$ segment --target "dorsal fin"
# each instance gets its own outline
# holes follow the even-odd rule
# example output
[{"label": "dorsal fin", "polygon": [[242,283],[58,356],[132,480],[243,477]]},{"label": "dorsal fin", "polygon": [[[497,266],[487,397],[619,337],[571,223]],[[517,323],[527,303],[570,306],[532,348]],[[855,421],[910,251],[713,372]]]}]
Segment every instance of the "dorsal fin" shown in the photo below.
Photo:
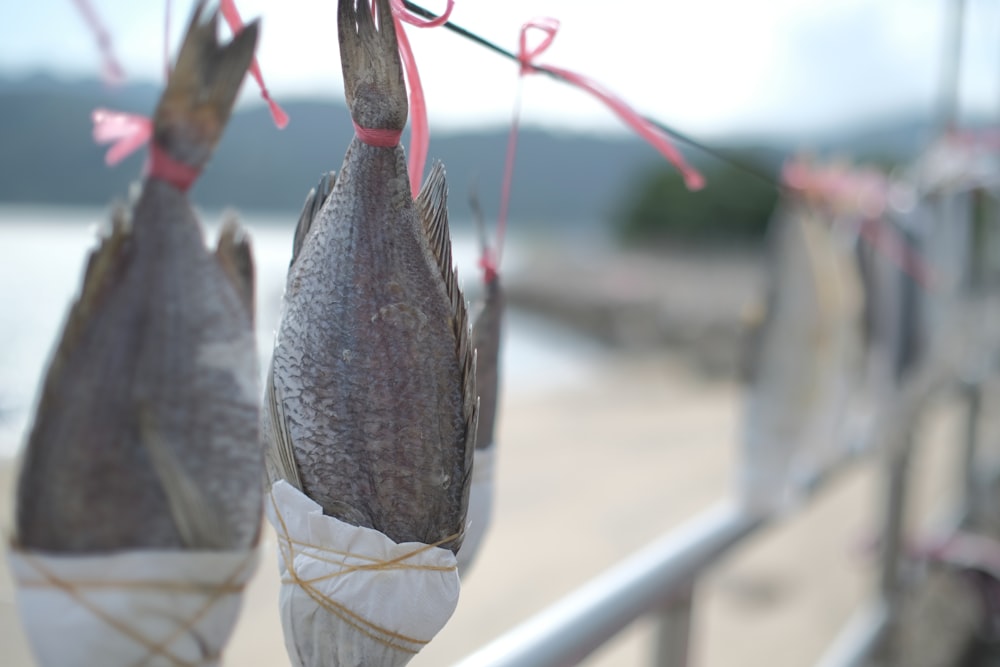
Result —
[{"label": "dorsal fin", "polygon": [[452,260],[447,208],[447,187],[444,168],[441,162],[435,162],[415,202],[425,233],[431,248],[444,275],[451,273]]},{"label": "dorsal fin", "polygon": [[249,315],[251,323],[255,321],[255,290],[254,267],[250,237],[239,223],[235,212],[230,211],[225,214],[215,254],[218,262],[234,287]]},{"label": "dorsal fin", "polygon": [[464,410],[467,422],[467,472],[471,472],[472,458],[478,421],[478,400],[476,390],[476,354],[471,341],[468,311],[458,280],[457,272],[452,265],[452,254],[447,211],[447,187],[445,170],[441,162],[435,162],[415,202],[415,206],[425,234],[442,275],[453,316],[453,329],[458,345],[457,354],[462,369],[465,400]]},{"label": "dorsal fin", "polygon": [[335,182],[336,172],[331,171],[324,174],[316,187],[311,190],[307,196],[295,230],[292,257],[290,265],[294,264],[316,217],[319,213],[332,192]]}]

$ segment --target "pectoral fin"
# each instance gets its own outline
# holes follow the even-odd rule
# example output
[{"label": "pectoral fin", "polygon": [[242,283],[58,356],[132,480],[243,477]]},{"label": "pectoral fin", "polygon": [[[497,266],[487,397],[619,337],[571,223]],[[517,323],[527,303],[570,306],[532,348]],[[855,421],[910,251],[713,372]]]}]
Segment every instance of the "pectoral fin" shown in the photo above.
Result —
[{"label": "pectoral fin", "polygon": [[288,429],[282,402],[274,385],[273,366],[268,369],[266,381],[266,395],[263,411],[265,422],[262,427],[262,437],[265,444],[265,456],[272,481],[276,478],[283,478],[300,490],[304,490],[295,456],[294,447]]},{"label": "pectoral fin", "polygon": [[184,468],[171,449],[167,436],[157,426],[151,411],[147,408],[140,410],[140,437],[167,498],[168,505],[176,527],[184,545],[189,548],[214,550],[227,548],[232,542],[225,522]]},{"label": "pectoral fin", "polygon": [[254,267],[250,237],[239,224],[234,213],[230,213],[226,216],[216,249],[216,257],[223,270],[234,286],[250,317],[252,323],[255,318],[255,290]]}]

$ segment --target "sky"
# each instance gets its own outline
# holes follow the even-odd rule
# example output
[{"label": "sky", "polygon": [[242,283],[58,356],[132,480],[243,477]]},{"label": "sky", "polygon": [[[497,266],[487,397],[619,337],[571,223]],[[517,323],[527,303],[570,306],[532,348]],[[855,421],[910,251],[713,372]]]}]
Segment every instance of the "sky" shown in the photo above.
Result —
[{"label": "sky", "polygon": [[[942,77],[948,0],[641,0],[633,3],[588,0],[456,0],[452,21],[510,49],[516,49],[521,24],[536,17],[554,17],[562,24],[553,46],[536,61],[573,70],[600,82],[641,112],[695,136],[805,133],[847,127],[907,112],[933,113]],[[432,132],[509,124],[516,94],[521,91],[523,123],[576,132],[618,132],[623,127],[610,111],[582,91],[541,76],[529,76],[519,85],[516,65],[445,30],[408,28],[426,93]],[[237,0],[244,19],[262,17],[262,34],[258,55],[268,85],[278,102],[306,95],[343,98],[333,0]],[[0,74],[17,74],[45,69],[67,77],[98,76],[101,61],[93,37],[72,0],[5,1],[0,14]],[[146,0],[89,0],[105,24],[130,80],[162,80],[165,3]],[[1000,115],[1000,0],[967,0],[960,100],[963,111]],[[171,52],[176,46],[192,3],[174,0],[171,15]],[[248,84],[242,94],[247,104],[260,99]],[[444,0],[425,0],[423,7],[440,12]]]}]

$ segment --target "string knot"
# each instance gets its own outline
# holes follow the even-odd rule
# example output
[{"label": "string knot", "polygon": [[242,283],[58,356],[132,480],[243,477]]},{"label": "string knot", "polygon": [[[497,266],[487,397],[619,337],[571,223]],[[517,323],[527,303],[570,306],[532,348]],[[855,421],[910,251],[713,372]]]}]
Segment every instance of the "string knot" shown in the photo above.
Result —
[{"label": "string knot", "polygon": [[[519,47],[517,58],[520,64],[520,71],[521,75],[531,72],[539,71],[533,63],[534,59],[546,51],[552,44],[561,24],[557,19],[549,17],[540,17],[532,20],[522,25],[519,40]],[[528,33],[532,30],[537,30],[545,34],[540,42],[532,48],[528,48]]]}]

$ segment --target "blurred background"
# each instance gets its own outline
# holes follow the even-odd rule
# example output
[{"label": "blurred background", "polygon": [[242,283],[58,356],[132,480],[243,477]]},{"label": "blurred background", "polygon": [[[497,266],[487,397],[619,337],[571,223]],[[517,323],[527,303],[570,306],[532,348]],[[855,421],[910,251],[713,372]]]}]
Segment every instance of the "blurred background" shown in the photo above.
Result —
[{"label": "blurred background", "polygon": [[[728,492],[736,475],[748,327],[765,296],[765,232],[778,204],[781,166],[794,154],[864,163],[891,175],[920,157],[949,123],[968,129],[992,128],[1000,111],[1000,1],[965,0],[960,46],[949,28],[954,4],[945,0],[797,0],[606,3],[586,0],[458,0],[451,21],[507,49],[516,50],[521,24],[540,15],[558,18],[562,27],[552,47],[536,61],[587,74],[643,113],[692,139],[677,144],[708,181],[702,192],[688,192],[677,171],[587,93],[541,75],[519,78],[516,64],[444,29],[408,30],[425,88],[431,131],[430,158],[443,161],[448,171],[452,233],[463,284],[474,301],[479,285],[477,234],[469,198],[478,198],[490,230],[497,216],[508,133],[516,98],[521,100],[521,120],[502,270],[511,308],[505,325],[496,520],[452,622],[413,665],[449,664]],[[6,4],[0,22],[0,449],[4,513],[8,515],[12,459],[21,445],[48,356],[110,201],[126,198],[144,159],[139,153],[110,169],[91,137],[90,111],[99,107],[150,114],[163,81],[165,40],[174,51],[192,4],[91,0],[126,77],[114,84],[103,77],[98,41],[75,1]],[[258,56],[268,88],[292,119],[286,130],[277,130],[249,80],[221,144],[190,196],[212,236],[224,209],[235,209],[252,232],[258,275],[258,327],[262,359],[268,358],[299,208],[323,172],[338,168],[353,131],[343,100],[333,2],[240,0],[243,18],[263,18]],[[803,665],[816,659],[872,583],[871,563],[854,548],[870,534],[876,482],[869,471],[858,473],[780,531],[771,529],[710,578],[694,649],[702,665]],[[286,665],[273,599],[278,590],[272,553],[262,565],[226,664]],[[0,587],[0,637],[18,666],[28,661],[5,579]],[[635,664],[646,652],[647,629],[640,627],[587,664]],[[922,485],[928,504],[944,487],[932,449]],[[423,6],[439,14],[444,3],[428,0]],[[946,414],[936,429],[957,428]]]}]

